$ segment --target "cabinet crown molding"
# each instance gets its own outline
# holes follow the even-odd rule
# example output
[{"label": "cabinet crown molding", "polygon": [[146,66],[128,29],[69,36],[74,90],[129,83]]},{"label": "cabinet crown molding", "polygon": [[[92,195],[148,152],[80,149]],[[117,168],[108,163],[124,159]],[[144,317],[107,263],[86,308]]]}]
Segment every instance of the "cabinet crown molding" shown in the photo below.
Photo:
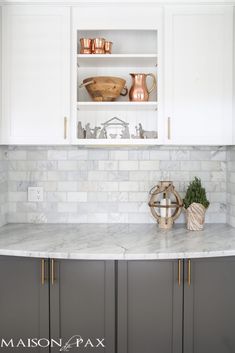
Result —
[{"label": "cabinet crown molding", "polygon": [[227,0],[196,0],[198,1],[192,0],[180,0],[182,1],[176,0],[148,0],[147,2],[143,0],[127,0],[129,1],[121,0],[117,1],[117,0],[73,0],[69,1],[63,0],[1,0],[0,5],[9,4],[33,4],[37,5],[44,4],[57,4],[70,6],[83,5],[107,5],[107,4],[112,5],[124,4],[126,5],[131,4],[135,5],[140,4],[148,5],[146,4],[167,5],[173,5],[171,4],[182,5],[189,4],[196,5],[203,4],[201,5],[213,4],[217,4],[222,5],[226,4],[235,6],[235,1]]}]

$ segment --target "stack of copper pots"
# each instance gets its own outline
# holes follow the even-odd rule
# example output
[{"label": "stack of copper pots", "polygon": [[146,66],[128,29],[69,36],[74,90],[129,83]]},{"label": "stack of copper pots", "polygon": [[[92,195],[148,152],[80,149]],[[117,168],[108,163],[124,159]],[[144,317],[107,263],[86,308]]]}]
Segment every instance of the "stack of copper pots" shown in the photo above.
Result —
[{"label": "stack of copper pots", "polygon": [[80,54],[111,54],[112,52],[112,42],[107,40],[104,38],[93,38],[95,39],[87,38],[81,38],[80,41]]}]

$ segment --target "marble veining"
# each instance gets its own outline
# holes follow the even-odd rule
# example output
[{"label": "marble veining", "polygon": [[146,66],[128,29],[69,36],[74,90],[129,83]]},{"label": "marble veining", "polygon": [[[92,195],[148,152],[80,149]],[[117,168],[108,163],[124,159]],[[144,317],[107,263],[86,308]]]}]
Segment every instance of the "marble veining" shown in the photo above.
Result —
[{"label": "marble veining", "polygon": [[228,256],[235,256],[235,229],[228,225],[222,224],[207,224],[204,231],[198,232],[189,232],[181,225],[175,225],[171,231],[161,231],[156,224],[42,224],[9,224],[0,228],[0,255],[70,259],[130,260],[194,258]]},{"label": "marble veining", "polygon": [[[230,152],[228,147],[222,146],[156,146],[147,148],[97,149],[88,149],[75,146],[2,146],[2,162],[0,153],[0,180],[1,178],[1,168],[7,168],[7,180],[0,191],[0,206],[1,204],[1,195],[5,195],[7,202],[3,202],[6,208],[5,218],[1,224],[10,223],[61,223],[101,223],[147,223],[151,224],[155,223],[148,206],[149,196],[149,190],[161,180],[172,180],[181,197],[184,197],[188,184],[195,176],[200,177],[207,192],[207,196],[211,204],[206,214],[206,223],[229,223],[227,208],[227,158]],[[29,202],[27,196],[28,187],[39,186],[44,188],[44,202]],[[185,223],[185,216],[183,212],[176,223]]]}]

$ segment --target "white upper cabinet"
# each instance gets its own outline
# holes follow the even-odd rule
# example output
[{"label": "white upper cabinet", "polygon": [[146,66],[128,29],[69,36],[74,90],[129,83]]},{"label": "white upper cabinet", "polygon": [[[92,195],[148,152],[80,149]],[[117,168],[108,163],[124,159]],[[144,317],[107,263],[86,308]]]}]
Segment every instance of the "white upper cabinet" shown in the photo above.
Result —
[{"label": "white upper cabinet", "polygon": [[167,142],[172,144],[207,145],[219,144],[224,145],[232,144],[232,131],[233,73],[233,6],[201,5],[203,6],[174,6],[166,8],[165,17],[165,114]]},{"label": "white upper cabinet", "polygon": [[[151,145],[164,144],[187,145],[229,145],[235,143],[235,124],[233,124],[233,50],[233,15],[234,7],[230,5],[173,5],[163,6],[147,3],[84,4],[71,8],[65,5],[4,5],[2,15],[2,93],[0,144],[66,144],[71,143],[79,145]],[[117,98],[115,102],[94,102],[84,87],[78,88],[85,78],[99,76],[116,76],[125,79],[128,90],[132,84],[130,73],[152,73],[157,79],[157,89],[152,92],[148,102],[130,102],[128,96]],[[93,38],[101,36],[113,42],[113,53],[108,55],[89,55],[80,54],[80,38]],[[86,126],[93,131],[106,125],[113,117],[117,117],[128,126],[129,135],[116,132],[117,126],[103,139],[100,133],[89,139],[84,132]],[[79,129],[82,125],[83,132],[79,134]]]},{"label": "white upper cabinet", "polygon": [[63,144],[69,142],[68,129],[70,114],[70,9],[62,6],[35,6],[20,5],[4,7],[3,18],[3,100],[2,143],[11,144]]}]

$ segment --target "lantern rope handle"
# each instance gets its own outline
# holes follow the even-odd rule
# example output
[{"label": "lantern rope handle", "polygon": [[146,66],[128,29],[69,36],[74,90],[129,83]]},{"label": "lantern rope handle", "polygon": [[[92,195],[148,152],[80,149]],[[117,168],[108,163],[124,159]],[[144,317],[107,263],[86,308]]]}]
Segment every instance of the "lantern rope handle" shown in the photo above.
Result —
[{"label": "lantern rope handle", "polygon": [[165,192],[165,193],[170,192],[172,192],[174,189],[175,188],[171,185],[170,184],[167,188],[163,187],[162,188],[158,185],[153,187],[152,187],[150,191],[149,192],[150,195],[154,195],[158,193]]}]

